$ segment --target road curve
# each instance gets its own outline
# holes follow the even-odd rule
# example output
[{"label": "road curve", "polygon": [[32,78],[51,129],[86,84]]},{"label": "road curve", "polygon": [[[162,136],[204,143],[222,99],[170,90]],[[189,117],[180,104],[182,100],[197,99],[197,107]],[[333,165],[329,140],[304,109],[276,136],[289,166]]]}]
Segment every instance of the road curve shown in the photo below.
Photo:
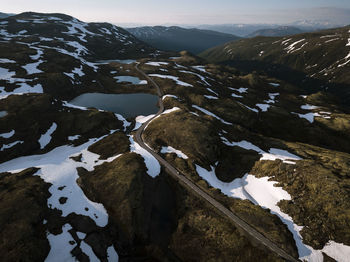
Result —
[{"label": "road curve", "polygon": [[152,149],[147,145],[143,142],[142,134],[146,127],[152,120],[158,116],[163,113],[164,109],[162,98],[162,92],[160,88],[156,82],[141,70],[138,67],[139,63],[135,64],[135,69],[141,74],[156,88],[159,99],[159,105],[160,109],[155,116],[144,123],[142,125],[137,131],[135,135],[135,141],[143,148],[148,151],[151,155],[155,157],[163,167],[165,167],[169,174],[182,184],[195,193],[200,197],[208,202],[225,216],[229,218],[234,224],[242,229],[252,237],[256,240],[281,257],[286,260],[296,262],[300,261],[289,254],[284,250],[271,241],[260,233],[253,227],[237,216],[231,211],[225,207],[205,192],[190,180],[182,174],[174,167],[159,155]]}]

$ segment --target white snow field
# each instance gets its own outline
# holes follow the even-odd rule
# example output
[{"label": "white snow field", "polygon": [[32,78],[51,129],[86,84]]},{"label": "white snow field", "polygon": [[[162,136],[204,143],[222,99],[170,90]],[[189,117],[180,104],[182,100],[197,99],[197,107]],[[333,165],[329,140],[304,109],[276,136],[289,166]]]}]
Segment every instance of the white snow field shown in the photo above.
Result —
[{"label": "white snow field", "polygon": [[[95,167],[105,162],[111,162],[119,156],[112,157],[103,161],[99,160],[99,155],[89,152],[87,149],[90,145],[102,139],[103,137],[97,139],[91,139],[87,142],[79,146],[75,147],[66,145],[58,147],[45,154],[39,155],[23,156],[0,164],[0,172],[8,172],[15,173],[30,167],[35,167],[40,168],[36,175],[40,176],[45,182],[53,184],[48,191],[52,194],[48,201],[48,207],[55,208],[62,211],[62,216],[66,217],[69,213],[74,213],[88,216],[95,221],[97,225],[102,227],[106,225],[108,221],[108,216],[103,205],[90,201],[83,192],[76,182],[78,178],[76,167],[83,167],[91,172]],[[82,154],[82,162],[76,162],[69,157],[79,155]],[[58,200],[62,197],[67,197],[66,203],[62,205]],[[63,187],[63,190],[58,189]]]},{"label": "white snow field", "polygon": [[[82,167],[91,172],[97,166],[107,162],[111,162],[121,155],[111,157],[106,160],[99,160],[100,156],[87,150],[89,146],[105,137],[103,137],[91,139],[87,142],[81,145],[75,147],[66,145],[58,147],[45,154],[39,155],[23,156],[0,164],[0,172],[8,172],[15,173],[30,167],[35,167],[40,168],[35,175],[39,176],[47,183],[51,183],[49,190],[51,195],[47,202],[49,208],[61,210],[63,218],[72,213],[74,213],[90,217],[98,226],[103,227],[107,225],[108,221],[108,215],[102,204],[93,202],[87,198],[76,182],[78,178],[77,167]],[[51,262],[60,261],[75,261],[70,252],[76,244],[72,245],[68,242],[74,240],[68,232],[71,226],[67,224],[62,227],[63,232],[58,235],[48,234],[48,238],[51,248],[50,252],[45,261]],[[114,260],[117,256],[113,247],[109,251],[109,261],[118,261]],[[83,251],[92,259],[94,255],[91,248],[86,245]],[[71,157],[82,154],[81,162],[74,161]],[[62,197],[67,197],[66,203],[62,204],[58,201]],[[82,239],[84,234],[79,234]]]}]

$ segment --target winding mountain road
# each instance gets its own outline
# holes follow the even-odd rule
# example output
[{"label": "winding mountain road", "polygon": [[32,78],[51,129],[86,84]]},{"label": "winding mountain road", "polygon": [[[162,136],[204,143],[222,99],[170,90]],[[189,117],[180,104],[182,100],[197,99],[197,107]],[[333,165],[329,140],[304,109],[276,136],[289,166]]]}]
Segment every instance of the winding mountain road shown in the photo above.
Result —
[{"label": "winding mountain road", "polygon": [[152,149],[145,144],[142,137],[142,134],[148,124],[155,118],[163,113],[164,109],[162,98],[162,92],[160,88],[157,83],[140,69],[138,67],[139,64],[135,64],[135,69],[141,74],[156,88],[159,99],[159,105],[160,109],[155,116],[144,123],[142,125],[137,131],[135,137],[135,141],[143,148],[148,151],[151,155],[155,157],[163,167],[165,167],[169,174],[193,192],[194,192],[200,197],[211,204],[215,208],[225,216],[231,220],[235,225],[242,229],[252,237],[256,240],[281,257],[286,260],[296,262],[301,261],[289,254],[270,240],[257,231],[256,229],[237,216],[231,211],[225,207],[201,189],[194,183],[182,174],[174,167],[159,155]]}]

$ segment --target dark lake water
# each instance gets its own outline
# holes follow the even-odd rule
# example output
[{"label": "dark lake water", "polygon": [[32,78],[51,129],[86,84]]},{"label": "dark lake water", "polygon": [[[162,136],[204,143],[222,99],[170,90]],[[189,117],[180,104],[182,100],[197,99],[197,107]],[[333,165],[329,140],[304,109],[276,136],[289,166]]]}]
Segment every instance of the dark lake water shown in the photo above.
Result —
[{"label": "dark lake water", "polygon": [[120,114],[126,118],[139,116],[140,115],[144,115],[144,116],[157,113],[159,109],[157,106],[158,96],[149,94],[142,93],[132,94],[113,94],[91,93],[87,93],[79,96],[73,99],[70,103],[79,106],[87,107],[91,107]]}]

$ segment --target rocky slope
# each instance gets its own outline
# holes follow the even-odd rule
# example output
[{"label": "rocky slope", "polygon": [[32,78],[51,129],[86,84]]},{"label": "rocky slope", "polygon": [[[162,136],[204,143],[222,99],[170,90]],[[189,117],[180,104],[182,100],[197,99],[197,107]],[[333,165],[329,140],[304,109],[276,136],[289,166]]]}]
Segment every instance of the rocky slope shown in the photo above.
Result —
[{"label": "rocky slope", "polygon": [[271,38],[259,37],[252,39],[244,39],[205,51],[200,56],[207,59],[212,62],[219,62],[232,65],[242,70],[251,72],[255,70],[273,76],[281,78],[311,91],[317,90],[330,91],[342,98],[347,103],[349,103],[349,88],[350,80],[349,76],[350,56],[349,57],[350,47],[349,42],[350,36],[349,27],[345,27],[334,29],[326,30],[313,33],[307,33],[295,35],[288,37]]}]

